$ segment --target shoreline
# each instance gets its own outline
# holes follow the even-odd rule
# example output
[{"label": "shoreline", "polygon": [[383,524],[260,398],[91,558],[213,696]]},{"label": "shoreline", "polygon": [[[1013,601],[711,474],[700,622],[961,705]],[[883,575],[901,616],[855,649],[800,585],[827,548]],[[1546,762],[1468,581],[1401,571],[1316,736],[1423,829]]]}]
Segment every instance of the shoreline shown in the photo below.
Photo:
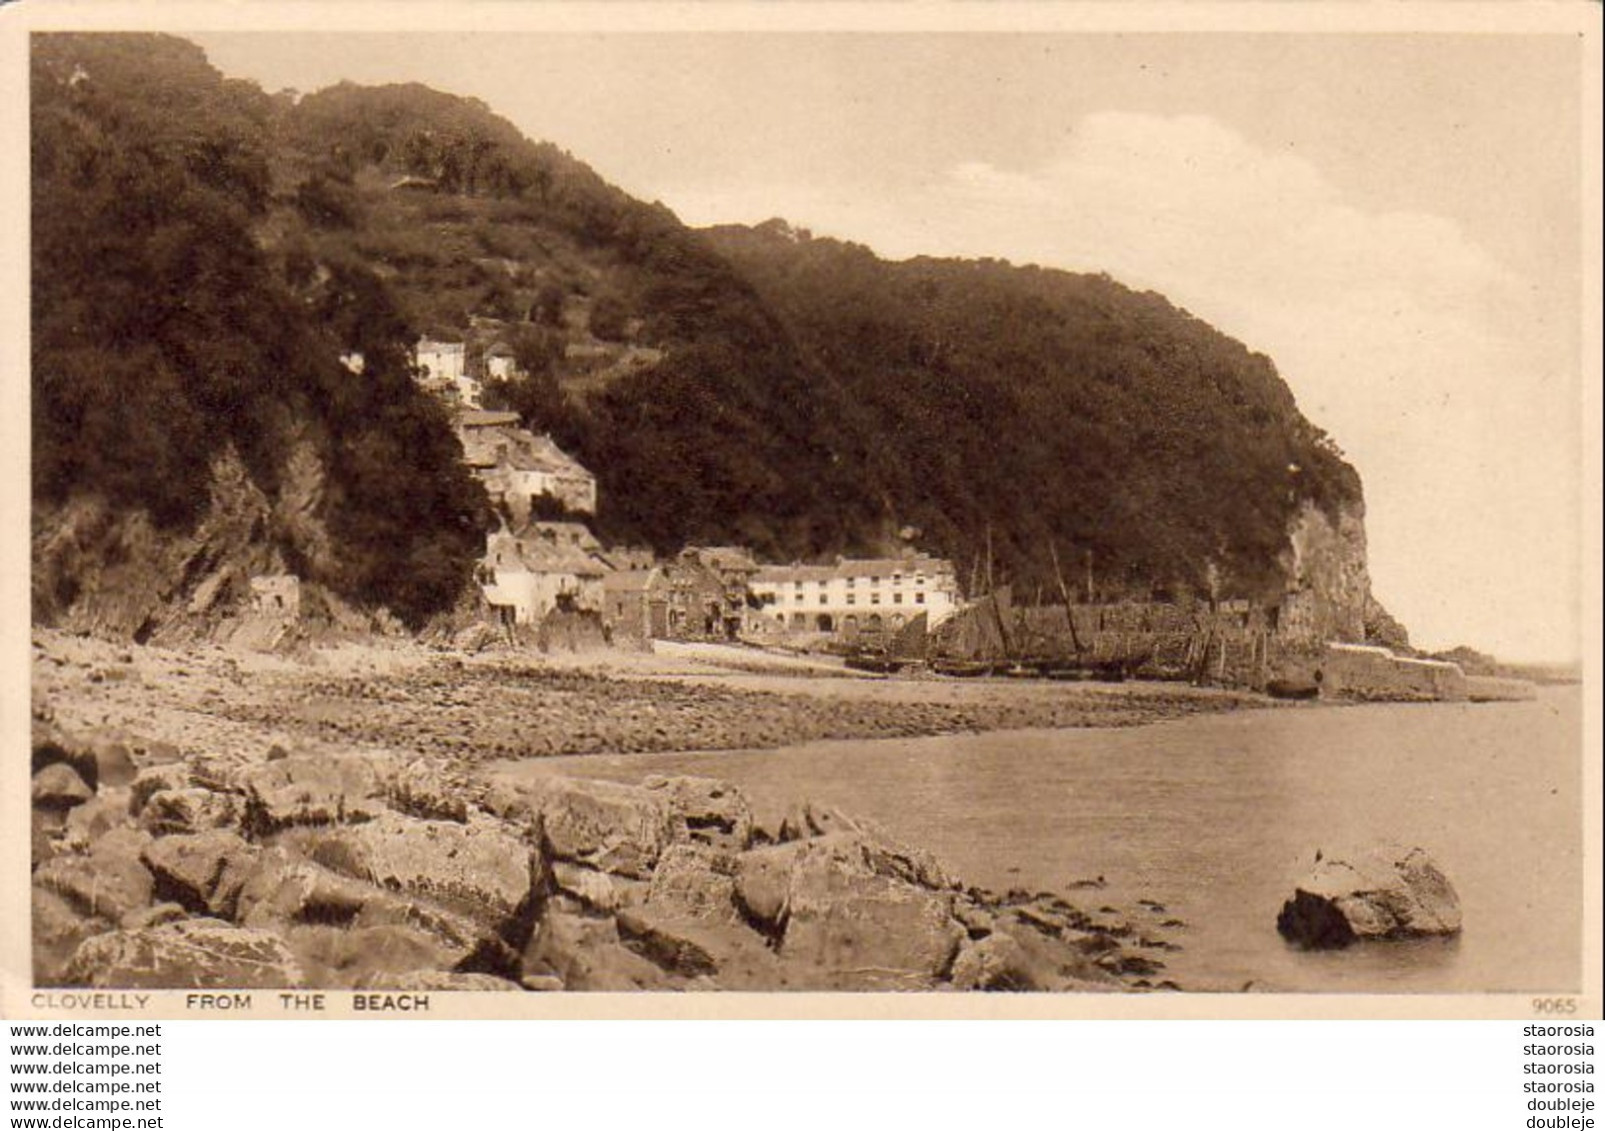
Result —
[{"label": "shoreline", "polygon": [[1028,729],[1127,727],[1206,713],[1288,706],[1254,693],[1162,683],[1097,684],[833,675],[810,663],[805,672],[730,670],[701,655],[612,652],[557,656],[444,653],[409,644],[344,645],[288,657],[205,646],[181,651],[114,644],[35,629],[32,671],[35,702],[48,702],[62,725],[72,730],[123,731],[185,751],[249,757],[265,744],[297,750],[366,750],[435,754],[466,764],[551,756],[768,749],[819,741],[918,737]]},{"label": "shoreline", "polygon": [[1117,727],[1248,705],[1246,697],[1223,693],[1172,694],[1137,684],[1087,694],[1065,686],[804,679],[805,693],[784,694],[769,672],[728,677],[640,656],[615,665],[442,655],[413,648],[342,648],[296,660],[203,648],[177,652],[34,632],[32,897],[35,977],[43,985],[152,988],[187,985],[492,990],[1011,990],[1107,992],[1180,991],[1162,961],[1177,928],[1147,906],[1073,902],[1058,891],[969,887],[929,853],[859,815],[799,795],[759,813],[740,789],[716,777],[676,776],[626,786],[578,776],[510,784],[485,771],[512,745],[487,725],[522,726],[549,700],[521,749],[626,756],[614,744],[673,755],[712,733],[725,751],[812,741],[934,736],[1044,724]]}]

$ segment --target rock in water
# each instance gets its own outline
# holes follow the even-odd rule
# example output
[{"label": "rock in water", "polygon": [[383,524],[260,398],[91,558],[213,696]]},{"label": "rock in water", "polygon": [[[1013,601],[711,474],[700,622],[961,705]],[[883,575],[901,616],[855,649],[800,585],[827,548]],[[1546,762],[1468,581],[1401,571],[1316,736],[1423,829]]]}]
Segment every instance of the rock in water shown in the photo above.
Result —
[{"label": "rock in water", "polygon": [[1457,896],[1451,883],[1423,849],[1387,846],[1357,853],[1330,855],[1319,861],[1283,907],[1277,921],[1278,931],[1286,938],[1307,948],[1339,948],[1359,939],[1386,939],[1455,934],[1461,930],[1461,913]]}]

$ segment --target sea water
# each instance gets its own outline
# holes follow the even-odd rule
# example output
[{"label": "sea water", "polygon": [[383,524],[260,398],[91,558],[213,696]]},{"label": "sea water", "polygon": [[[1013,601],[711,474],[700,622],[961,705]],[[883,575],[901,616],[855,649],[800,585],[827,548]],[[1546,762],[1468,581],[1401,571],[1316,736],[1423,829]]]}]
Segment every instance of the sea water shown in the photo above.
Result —
[{"label": "sea water", "polygon": [[[968,883],[988,888],[1056,891],[1088,909],[1153,900],[1187,926],[1167,932],[1184,949],[1163,955],[1168,975],[1190,990],[1567,993],[1580,990],[1583,883],[1580,690],[1562,686],[1520,703],[1325,705],[1234,712],[1124,729],[1034,730],[902,740],[821,742],[765,751],[557,758],[498,767],[496,772],[520,777],[556,773],[635,782],[650,774],[686,773],[727,778],[765,808],[805,797],[875,819],[903,838],[930,849]],[[1316,859],[1379,840],[1426,848],[1456,886],[1465,927],[1457,939],[1359,945],[1340,952],[1310,953],[1289,946],[1274,929],[1277,912]]]}]

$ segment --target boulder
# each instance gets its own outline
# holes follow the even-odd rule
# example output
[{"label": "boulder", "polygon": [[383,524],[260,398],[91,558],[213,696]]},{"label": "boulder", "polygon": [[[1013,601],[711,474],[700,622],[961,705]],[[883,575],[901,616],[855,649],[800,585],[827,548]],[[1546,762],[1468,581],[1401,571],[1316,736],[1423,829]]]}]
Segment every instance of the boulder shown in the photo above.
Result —
[{"label": "boulder", "polygon": [[634,878],[649,876],[661,852],[672,841],[675,823],[667,798],[660,792],[601,780],[550,778],[531,787],[532,802],[540,816],[545,847],[552,857],[585,864],[595,869]]},{"label": "boulder", "polygon": [[786,988],[779,961],[763,937],[730,917],[693,917],[665,910],[649,902],[643,906],[625,909],[616,916],[616,929],[624,945],[678,978],[683,978],[705,987],[754,990],[772,990]]},{"label": "boulder", "polygon": [[92,791],[98,784],[99,767],[93,751],[84,743],[69,736],[52,722],[35,717],[32,723],[32,749],[31,772],[35,774],[51,765],[66,765]]},{"label": "boulder", "polygon": [[64,762],[54,762],[45,766],[33,775],[31,789],[32,804],[37,808],[64,812],[93,798],[93,790],[73,767]]},{"label": "boulder", "polygon": [[1006,933],[994,933],[978,940],[968,940],[963,943],[952,965],[950,981],[955,989],[970,991],[1031,991],[1043,988],[1034,975],[1029,957],[1019,942]]},{"label": "boulder", "polygon": [[610,917],[593,917],[550,907],[539,923],[523,958],[526,977],[552,977],[569,991],[624,991],[670,989],[677,984],[672,976],[655,963],[623,945],[615,920]]},{"label": "boulder", "polygon": [[163,902],[154,905],[137,909],[124,916],[118,925],[125,930],[134,930],[182,920],[188,918],[189,914],[181,905],[171,902]]},{"label": "boulder", "polygon": [[444,820],[467,823],[469,818],[469,791],[466,784],[445,759],[421,758],[404,765],[386,784],[385,796],[391,807],[402,813],[423,819]]},{"label": "boulder", "polygon": [[356,932],[383,927],[405,928],[425,935],[436,965],[442,968],[511,969],[516,963],[516,954],[494,930],[448,909],[380,889],[360,880],[342,876],[278,847],[264,852],[257,867],[239,891],[236,914],[241,925],[290,932],[299,927],[321,927]]},{"label": "boulder", "polygon": [[370,988],[392,988],[391,983],[420,970],[449,970],[460,957],[428,931],[400,924],[354,927],[305,924],[286,928],[282,935],[303,970],[306,986],[335,989]]},{"label": "boulder", "polygon": [[35,983],[39,985],[65,985],[65,968],[80,945],[87,939],[113,929],[112,923],[83,911],[61,895],[36,884],[32,889],[31,902],[32,962]]},{"label": "boulder", "polygon": [[130,835],[110,834],[101,840],[91,855],[61,855],[42,865],[34,874],[34,883],[64,898],[82,913],[116,922],[126,915],[151,904],[154,891],[154,877],[140,860],[141,838],[132,830],[125,830]]},{"label": "boulder", "polygon": [[630,880],[566,861],[559,860],[551,862],[550,873],[554,887],[561,892],[600,912],[612,912],[639,902],[644,898],[645,881]]},{"label": "boulder", "polygon": [[424,820],[388,812],[364,824],[340,826],[317,834],[309,843],[311,859],[330,870],[374,885],[407,898],[425,900],[469,918],[517,947],[528,934],[542,861],[512,826],[491,817],[477,816],[467,824]]},{"label": "boulder", "polygon": [[59,826],[59,822],[55,820],[51,814],[34,808],[30,813],[30,869],[34,870],[58,854],[58,850],[54,834]]},{"label": "boulder", "polygon": [[786,924],[780,952],[789,965],[809,966],[823,989],[927,989],[947,973],[966,931],[951,917],[951,898],[873,871],[861,839],[841,834],[806,842],[793,863],[788,890]]},{"label": "boulder", "polygon": [[127,824],[129,817],[129,794],[126,788],[114,789],[102,788],[94,797],[69,811],[65,823],[65,843],[77,850],[84,850],[112,829]]},{"label": "boulder", "polygon": [[178,834],[155,839],[142,851],[142,860],[156,879],[156,894],[161,899],[176,902],[196,912],[226,918],[234,918],[241,889],[255,869],[260,851],[232,832],[215,829],[193,834]]},{"label": "boulder", "polygon": [[739,851],[746,848],[752,840],[754,823],[752,808],[745,797],[732,784],[717,779],[688,776],[665,777],[653,775],[643,782],[643,788],[660,793],[667,799],[671,815],[677,824],[676,836],[690,841]]},{"label": "boulder", "polygon": [[615,919],[620,939],[628,947],[672,973],[690,977],[715,974],[719,963],[714,956],[719,948],[717,943],[709,939],[707,930],[699,930],[696,924],[671,915],[667,915],[649,906],[621,911]]},{"label": "boulder", "polygon": [[123,989],[254,988],[299,988],[304,984],[302,970],[285,942],[272,933],[233,926],[215,919],[191,919],[133,930],[119,930],[91,937],[79,946],[61,975],[65,984]]},{"label": "boulder", "polygon": [[192,834],[208,830],[235,828],[240,824],[243,813],[241,799],[236,795],[216,792],[198,787],[158,790],[147,797],[139,813],[139,825],[154,835]]},{"label": "boulder", "polygon": [[811,868],[827,858],[841,868],[861,875],[872,875],[940,892],[952,885],[944,869],[927,853],[907,848],[874,825],[854,823],[856,828],[757,848],[741,854],[737,860],[734,879],[736,900],[749,919],[769,930],[783,930],[789,911],[798,866],[806,860]]},{"label": "boulder", "polygon": [[750,850],[738,857],[734,879],[734,893],[740,906],[751,920],[769,930],[778,932],[783,929],[788,908],[792,870],[804,842],[792,842]]},{"label": "boulder", "polygon": [[[396,992],[521,992],[525,987],[516,982],[490,974],[426,970],[418,970],[403,974],[378,976],[361,982],[354,988],[361,990],[384,990]],[[553,988],[561,989],[560,984]]]},{"label": "boulder", "polygon": [[130,785],[130,813],[137,817],[151,796],[162,791],[187,789],[195,784],[189,769],[184,763],[173,762],[141,768]]},{"label": "boulder", "polygon": [[290,827],[335,825],[371,820],[389,811],[383,797],[393,777],[393,768],[387,759],[355,755],[325,757],[305,754],[294,754],[255,766],[239,775],[246,797],[246,823],[259,836]]},{"label": "boulder", "polygon": [[967,979],[990,965],[1004,978],[1004,984],[990,987],[983,983],[973,988],[1018,989],[1052,992],[1112,992],[1123,988],[1116,972],[1098,964],[1113,952],[1118,959],[1118,947],[1109,952],[1108,944],[1090,947],[1078,932],[1068,936],[1063,930],[1045,931],[1040,923],[1024,920],[1011,912],[997,916],[995,932],[981,943],[1002,937],[1014,945],[998,943],[969,961],[974,964],[962,970],[956,958],[953,973],[955,985],[963,975]]},{"label": "boulder", "polygon": [[673,845],[664,851],[653,874],[645,903],[657,913],[686,919],[733,923],[741,923],[735,896],[736,861],[731,854],[702,844]]},{"label": "boulder", "polygon": [[111,735],[96,735],[88,738],[83,744],[96,766],[95,789],[128,787],[136,775],[134,752],[129,742]]},{"label": "boulder", "polygon": [[1379,846],[1352,853],[1318,858],[1318,862],[1283,907],[1277,919],[1278,930],[1286,939],[1308,948],[1340,948],[1360,939],[1388,939],[1459,933],[1462,923],[1458,898],[1450,881],[1423,849]]}]

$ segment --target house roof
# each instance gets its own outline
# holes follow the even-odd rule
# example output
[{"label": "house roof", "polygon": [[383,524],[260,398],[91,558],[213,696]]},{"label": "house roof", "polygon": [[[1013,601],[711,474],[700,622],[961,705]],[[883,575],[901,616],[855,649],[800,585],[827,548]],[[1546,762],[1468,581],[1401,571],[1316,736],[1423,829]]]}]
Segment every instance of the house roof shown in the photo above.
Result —
[{"label": "house roof", "polygon": [[459,429],[517,426],[521,417],[515,412],[472,409],[459,412],[455,421]]},{"label": "house roof", "polygon": [[607,574],[604,578],[604,590],[612,592],[637,592],[647,590],[660,572],[657,568],[646,569],[619,570]]},{"label": "house roof", "polygon": [[907,557],[854,559],[840,558],[833,565],[812,565],[797,563],[788,566],[762,566],[753,580],[760,584],[792,584],[798,582],[823,582],[837,579],[878,577],[887,578],[895,574],[906,576],[920,573],[929,576],[954,574],[953,565],[947,560],[921,554]]},{"label": "house roof", "polygon": [[541,540],[518,539],[509,534],[493,535],[487,548],[486,559],[495,568],[503,570],[521,570],[539,574],[566,574],[582,577],[604,577],[609,571],[604,563],[580,547]]},{"label": "house roof", "polygon": [[761,568],[747,548],[739,546],[691,546],[682,551],[684,555],[696,558],[718,570],[726,570],[756,572]]}]

